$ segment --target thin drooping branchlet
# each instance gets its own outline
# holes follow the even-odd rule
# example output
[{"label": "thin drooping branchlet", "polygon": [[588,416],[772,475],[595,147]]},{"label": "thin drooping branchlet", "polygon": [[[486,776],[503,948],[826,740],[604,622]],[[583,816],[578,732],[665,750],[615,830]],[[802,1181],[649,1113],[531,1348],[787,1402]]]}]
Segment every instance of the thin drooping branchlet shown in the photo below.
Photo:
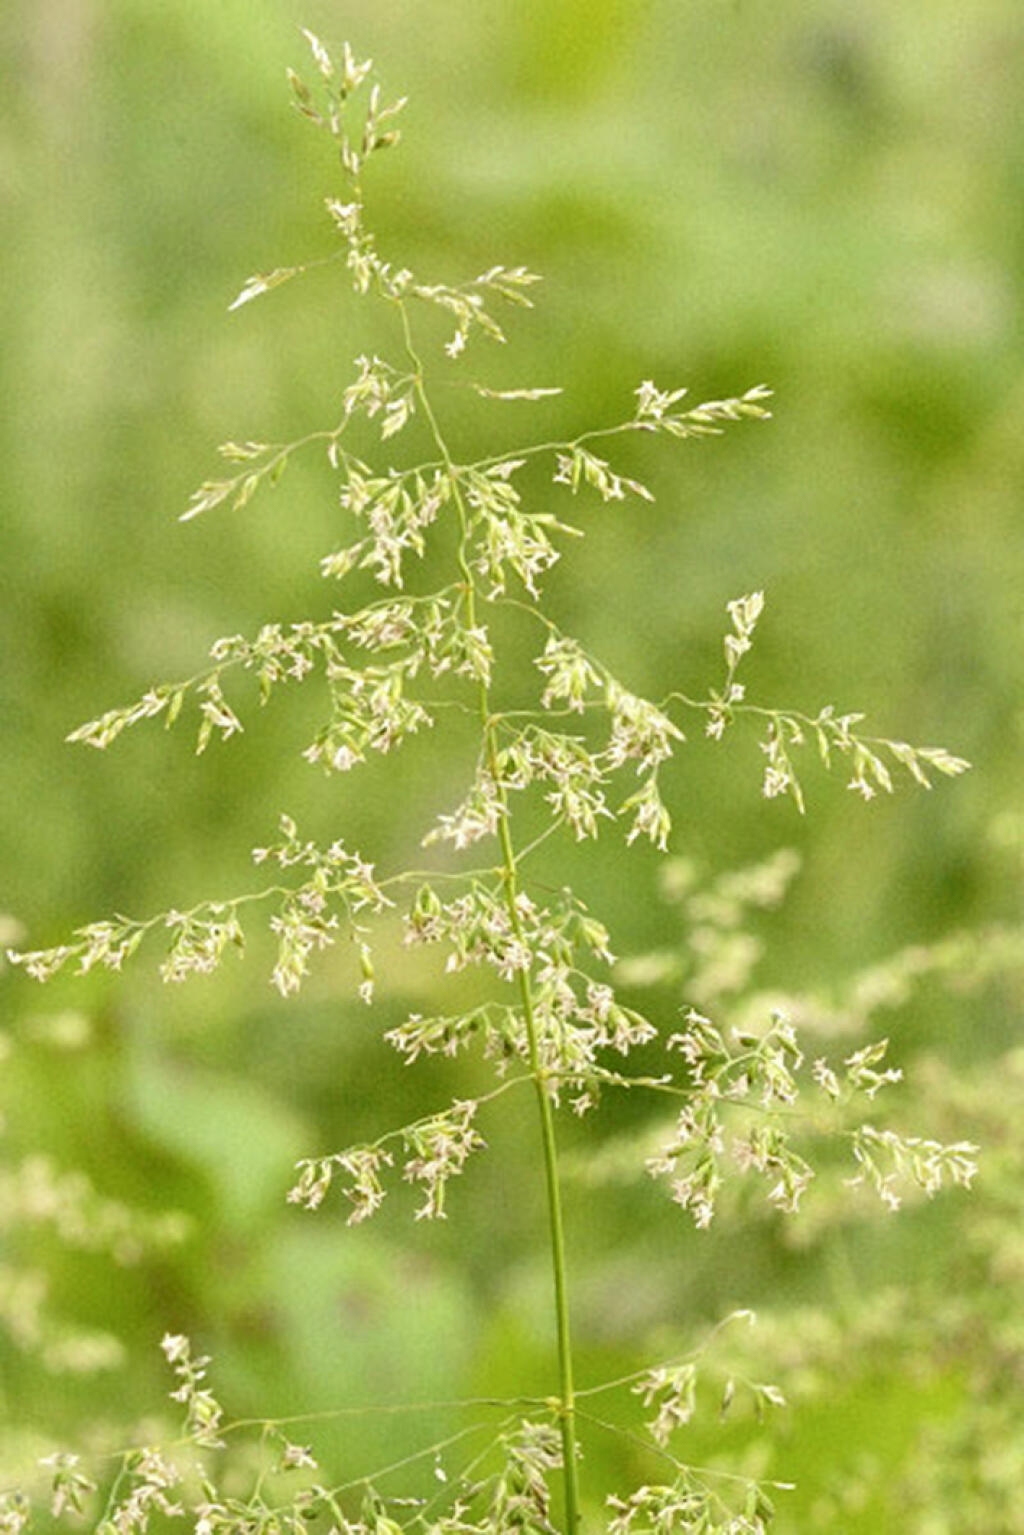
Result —
[{"label": "thin drooping branchlet", "polygon": [[[288,443],[229,441],[219,449],[227,470],[197,488],[183,517],[243,507],[281,482],[299,452],[324,453],[349,532],[319,568],[346,595],[367,571],[388,595],[306,620],[216,640],[205,668],[82,725],[69,739],[103,749],[140,720],[196,715],[197,750],[242,731],[243,702],[228,693],[234,673],[254,675],[262,705],[284,684],[319,678],[327,697],[323,722],[302,755],[328,773],[348,772],[400,746],[454,705],[480,721],[477,764],[457,803],[424,829],[424,845],[490,849],[490,867],[381,875],[340,837],[325,847],[301,838],[291,816],[280,818],[281,840],[253,856],[294,876],[267,888],[138,921],[119,916],[82,927],[68,943],[9,956],[39,981],[66,967],[119,969],[150,933],[165,933],[164,980],[208,974],[245,941],[243,919],[252,905],[269,901],[277,954],[271,979],[284,998],[298,991],[315,956],[346,935],[357,951],[358,995],[371,1003],[376,981],[371,918],[399,906],[408,945],[441,945],[449,973],[475,966],[490,974],[495,995],[463,1012],[409,1016],[384,1036],[406,1062],[475,1048],[494,1068],[500,1085],[361,1144],[302,1159],[288,1199],[314,1211],[339,1181],[354,1225],[378,1211],[391,1169],[418,1192],[417,1218],[444,1218],[449,1184],[485,1144],[477,1117],[509,1088],[530,1082],[536,1094],[551,1242],[558,1394],[509,1417],[462,1468],[441,1465],[452,1441],[432,1446],[443,1490],[408,1517],[363,1477],[361,1503],[314,1480],[274,1508],[263,1497],[263,1474],[250,1500],[225,1495],[209,1473],[196,1495],[174,1460],[152,1446],[124,1457],[100,1526],[105,1535],[142,1535],[151,1512],[195,1511],[198,1535],[243,1528],[297,1531],[322,1518],[343,1535],[394,1535],[409,1524],[429,1535],[503,1535],[514,1530],[580,1530],[579,1423],[614,1431],[578,1405],[574,1374],[555,1111],[591,1112],[606,1090],[671,1094],[679,1108],[668,1137],[646,1160],[700,1229],[709,1226],[725,1182],[758,1174],[776,1211],[794,1212],[815,1175],[802,1133],[830,1115],[829,1133],[852,1149],[853,1175],[893,1208],[907,1185],[931,1194],[947,1182],[970,1183],[974,1146],[932,1141],[859,1120],[857,1105],[900,1076],[884,1062],[884,1042],[806,1066],[793,1022],[767,1008],[752,1025],[730,1028],[712,1017],[729,973],[747,974],[754,959],[725,912],[775,904],[794,870],[783,857],[746,881],[715,888],[704,920],[728,934],[695,978],[682,1030],[667,1037],[660,1073],[646,1070],[659,1027],[620,995],[607,928],[570,889],[553,894],[532,880],[530,852],[559,830],[582,842],[621,821],[626,845],[645,840],[666,851],[673,827],[658,771],[687,742],[678,709],[697,715],[714,741],[747,718],[762,730],[763,795],[804,802],[793,754],[811,740],[826,766],[841,758],[858,795],[893,792],[895,767],[923,786],[968,765],[948,752],[860,734],[861,715],[825,707],[813,715],[749,702],[737,675],[765,606],[760,591],[729,601],[724,683],[698,698],[676,688],[659,701],[644,699],[546,611],[542,580],[582,530],[560,511],[532,507],[525,468],[544,467],[564,507],[591,495],[642,516],[652,492],[613,463],[616,439],[637,433],[690,443],[769,416],[765,386],[690,406],[686,390],[641,382],[625,420],[560,441],[540,441],[466,465],[453,457],[416,338],[417,308],[439,309],[452,326],[440,366],[459,365],[476,339],[505,343],[502,306],[531,307],[536,273],[499,264],[461,284],[424,280],[382,255],[367,219],[362,177],[374,156],[398,142],[402,99],[389,104],[347,44],[336,58],[309,32],[315,82],[288,71],[296,111],[331,140],[345,186],[325,199],[334,255],[251,275],[229,307],[233,311],[314,268],[342,262],[356,294],[382,301],[394,351],[356,357],[338,421]],[[666,1447],[697,1410],[702,1368],[693,1356],[650,1367],[627,1382],[654,1414],[646,1444],[670,1469],[666,1480],[608,1500],[609,1535],[652,1530],[764,1535],[774,1512],[767,1485],[686,1465]],[[230,1427],[184,1335],[164,1338],[191,1449],[221,1456]],[[531,672],[536,707],[500,708],[516,677],[490,622],[499,610],[525,615],[543,631]],[[432,458],[385,470],[363,444],[376,433],[391,451],[414,419],[432,440]],[[91,1485],[67,1455],[52,1465],[54,1514],[82,1505]],[[758,1414],[785,1401],[779,1388],[736,1375],[719,1392],[719,1406],[730,1409],[740,1384]],[[513,826],[521,795],[544,807],[546,831],[524,847]],[[274,1474],[316,1471],[313,1450],[280,1438]],[[473,386],[488,400],[542,403],[554,388]],[[0,1501],[0,1533],[20,1535],[23,1504]],[[426,591],[424,573],[448,561],[439,585]],[[642,1073],[627,1066],[635,1049],[646,1051]]]},{"label": "thin drooping branchlet", "polygon": [[[160,1346],[176,1380],[169,1394],[182,1416],[181,1431],[111,1454],[82,1456],[60,1451],[39,1460],[38,1488],[0,1490],[0,1530],[15,1535],[27,1528],[34,1507],[58,1521],[70,1514],[89,1518],[102,1535],[143,1535],[154,1515],[186,1519],[205,1535],[252,1527],[290,1531],[332,1528],[355,1535],[393,1535],[410,1526],[429,1535],[492,1535],[494,1531],[553,1530],[551,1478],[562,1468],[557,1401],[539,1398],[485,1398],[347,1408],[282,1419],[231,1419],[209,1377],[210,1359],[196,1356],[186,1335],[167,1333]],[[705,1521],[696,1527],[721,1535],[764,1528],[746,1521],[751,1509],[767,1510],[781,1484],[679,1462],[668,1447],[673,1434],[698,1414],[761,1415],[785,1401],[778,1387],[748,1378],[722,1351],[722,1339],[733,1323],[756,1321],[751,1311],[731,1313],[684,1355],[583,1389],[581,1418],[603,1431],[636,1445],[636,1435],[591,1413],[590,1402],[616,1393],[637,1395],[658,1413],[649,1425],[651,1453],[672,1468],[673,1481],[655,1491],[684,1498],[686,1507]],[[433,1415],[438,1412],[493,1413],[504,1415],[475,1423],[373,1472],[329,1487],[323,1480],[315,1442],[319,1428],[358,1413]],[[436,1490],[432,1495],[396,1496],[388,1490],[397,1473],[430,1463]],[[610,1529],[618,1511],[645,1494],[643,1488],[629,1500],[610,1499]]]},{"label": "thin drooping branchlet", "polygon": [[[352,1180],[343,1190],[353,1207],[347,1222],[355,1225],[372,1216],[382,1203],[386,1192],[381,1182],[381,1170],[393,1165],[393,1155],[385,1149],[388,1141],[400,1141],[405,1159],[402,1169],[403,1180],[421,1188],[423,1199],[415,1218],[443,1219],[447,1180],[461,1173],[470,1153],[486,1144],[472,1124],[483,1100],[456,1101],[449,1110],[430,1115],[396,1131],[388,1132],[372,1145],[360,1145],[325,1158],[303,1160],[298,1164],[299,1178],[287,1196],[289,1201],[314,1210],[321,1204],[339,1169]],[[500,1095],[511,1082],[487,1096],[491,1098]]]},{"label": "thin drooping branchlet", "polygon": [[[1017,1120],[1024,1056],[1018,1047],[986,1059],[952,1065],[927,1055],[913,1063],[914,1118],[931,1132],[928,1137],[906,1135],[904,1096],[879,1044],[850,1050],[850,1041],[889,1026],[887,1015],[913,1001],[926,1005],[941,987],[958,997],[1000,981],[1016,987],[1024,966],[1024,937],[1019,926],[995,925],[904,948],[839,982],[800,994],[758,987],[754,973],[758,946],[743,950],[751,913],[779,904],[797,861],[778,854],[767,863],[702,882],[692,861],[671,859],[664,867],[666,893],[683,918],[679,949],[658,951],[620,963],[615,976],[635,987],[668,985],[690,994],[696,981],[708,989],[703,1005],[728,1032],[749,1030],[771,1005],[785,1010],[814,1058],[800,1098],[783,1120],[818,1174],[799,1221],[787,1221],[788,1236],[806,1266],[828,1275],[834,1304],[777,1302],[775,1310],[760,1308],[757,1337],[734,1331],[716,1362],[731,1376],[784,1378],[791,1406],[806,1416],[831,1409],[838,1392],[872,1391],[883,1374],[913,1376],[919,1390],[946,1388],[952,1368],[963,1383],[963,1407],[936,1426],[923,1423],[903,1469],[884,1461],[856,1476],[856,1498],[912,1511],[911,1527],[927,1522],[946,1535],[973,1528],[1013,1528],[1021,1512],[1017,1382],[1024,1359],[1014,1297],[1021,1270],[1024,1164]],[[942,1178],[970,1180],[977,1149],[960,1139],[966,1122],[985,1145],[984,1173],[958,1216],[956,1242],[944,1244],[912,1279],[868,1279],[855,1238],[857,1225],[884,1223],[900,1200],[919,1205]],[[670,1120],[608,1141],[596,1157],[576,1154],[563,1171],[592,1189],[633,1179],[638,1159],[655,1154],[674,1127]],[[839,1476],[821,1514],[840,1528],[853,1505],[843,1501],[849,1485]],[[743,1204],[745,1221],[778,1222],[772,1206],[764,1199]],[[738,1180],[726,1181],[716,1220],[728,1221],[737,1203]],[[849,1196],[850,1183],[863,1185],[864,1197]],[[825,1052],[842,1057],[829,1067]]]},{"label": "thin drooping branchlet", "polygon": [[[673,1200],[689,1211],[698,1228],[709,1226],[724,1179],[726,1151],[739,1171],[760,1173],[769,1183],[768,1203],[785,1212],[795,1212],[816,1171],[794,1145],[802,1116],[814,1119],[800,1094],[811,1084],[800,1080],[805,1059],[792,1026],[778,1014],[761,1036],[734,1029],[729,1040],[705,1017],[690,1008],[684,1032],[671,1036],[666,1048],[679,1050],[688,1065],[690,1083],[671,1138],[646,1164],[651,1175],[670,1177]],[[815,1059],[808,1074],[814,1087],[837,1111],[828,1127],[832,1136],[848,1138],[857,1170],[847,1181],[852,1187],[866,1182],[891,1210],[900,1207],[900,1186],[916,1186],[930,1196],[949,1182],[968,1187],[977,1171],[977,1146],[965,1141],[947,1145],[855,1122],[860,1112],[857,1096],[872,1101],[883,1086],[902,1080],[901,1070],[883,1065],[889,1041],[883,1040],[852,1053],[837,1071],[823,1056]]]},{"label": "thin drooping branchlet", "polygon": [[665,1049],[682,1058],[687,1072],[645,1077],[612,1072],[607,1085],[652,1093],[681,1102],[674,1119],[607,1142],[596,1157],[574,1156],[569,1175],[595,1186],[631,1177],[641,1160],[654,1177],[667,1179],[671,1195],[702,1229],[710,1224],[726,1194],[730,1212],[751,1174],[765,1179],[766,1207],[795,1214],[812,1182],[825,1184],[811,1219],[816,1227],[852,1213],[842,1190],[864,1187],[888,1210],[897,1210],[907,1195],[931,1196],[945,1186],[971,1186],[977,1170],[978,1146],[964,1139],[941,1140],[908,1133],[892,1119],[883,1090],[902,1083],[904,1072],[888,1060],[889,1040],[882,1038],[857,1048],[835,1044],[870,1030],[878,1013],[907,1001],[912,988],[930,977],[949,976],[957,984],[1019,969],[1024,955],[1020,934],[997,928],[902,951],[845,982],[835,1000],[824,994],[758,990],[753,977],[763,947],[748,928],[752,912],[778,907],[799,867],[798,857],[784,849],[760,865],[719,876],[703,886],[694,865],[684,859],[669,859],[663,867],[666,896],[680,908],[686,926],[678,949],[627,958],[616,965],[612,979],[631,990],[668,986],[702,1002],[684,1009],[684,1028],[667,1039]]}]

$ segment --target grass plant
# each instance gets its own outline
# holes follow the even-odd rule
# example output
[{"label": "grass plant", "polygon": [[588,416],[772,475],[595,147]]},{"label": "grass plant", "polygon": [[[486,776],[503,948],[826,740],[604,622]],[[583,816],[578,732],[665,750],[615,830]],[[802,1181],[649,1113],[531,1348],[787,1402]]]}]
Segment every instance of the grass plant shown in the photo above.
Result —
[{"label": "grass plant", "polygon": [[[717,1364],[725,1336],[753,1318],[735,1311],[694,1349],[606,1382],[577,1380],[558,1117],[596,1115],[606,1094],[651,1095],[673,1114],[654,1146],[625,1148],[702,1232],[741,1187],[759,1186],[770,1209],[792,1214],[818,1182],[833,1206],[865,1189],[894,1211],[906,1196],[972,1182],[976,1147],[880,1123],[877,1101],[901,1077],[882,1038],[807,1060],[794,1017],[778,1006],[726,1022],[722,969],[746,963],[733,941],[748,910],[777,902],[792,872],[785,855],[716,887],[696,909],[720,945],[683,983],[682,1019],[669,1032],[633,1003],[629,966],[615,967],[612,934],[577,892],[534,872],[557,837],[585,844],[601,835],[670,852],[673,815],[660,770],[696,729],[726,750],[733,735],[753,736],[765,798],[789,797],[802,813],[805,760],[815,755],[863,800],[962,773],[968,764],[948,751],[869,733],[862,715],[827,705],[813,714],[750,699],[741,676],[766,606],[761,591],[724,597],[723,673],[710,687],[645,699],[564,626],[543,593],[544,576],[582,534],[573,514],[588,499],[642,510],[654,497],[614,459],[626,439],[640,435],[688,453],[733,430],[763,429],[771,391],[742,384],[734,396],[691,403],[685,387],[640,381],[624,419],[557,441],[541,432],[518,448],[462,462],[444,384],[450,373],[502,411],[544,411],[552,386],[493,388],[465,376],[477,345],[505,344],[505,311],[531,306],[538,276],[521,266],[495,265],[466,283],[428,281],[380,251],[369,221],[363,185],[377,155],[397,145],[402,100],[388,101],[348,44],[335,56],[311,32],[312,77],[288,71],[295,110],[330,141],[343,185],[325,200],[334,253],[250,276],[229,308],[236,311],[325,262],[339,264],[358,296],[378,305],[381,350],[356,358],[337,419],[290,442],[228,441],[219,449],[224,468],[195,491],[183,516],[233,515],[276,486],[287,497],[287,470],[300,453],[326,456],[347,532],[320,565],[339,593],[329,613],[218,640],[201,670],[92,719],[69,738],[103,750],[137,722],[195,723],[197,752],[242,731],[247,676],[264,704],[285,687],[319,681],[327,707],[303,755],[325,774],[371,773],[373,758],[457,717],[476,732],[476,765],[454,803],[425,832],[415,868],[382,872],[342,834],[326,845],[305,837],[289,814],[253,859],[273,875],[257,889],[136,920],[119,915],[90,923],[58,946],[12,951],[11,961],[42,982],[63,971],[118,970],[148,940],[163,942],[160,972],[169,983],[213,973],[265,907],[276,947],[271,982],[291,998],[323,952],[348,943],[353,991],[370,1007],[378,984],[377,929],[401,917],[406,945],[438,947],[448,972],[478,971],[489,978],[485,999],[432,1017],[413,1012],[383,1037],[408,1063],[475,1050],[494,1068],[493,1086],[365,1142],[303,1159],[286,1197],[309,1212],[340,1196],[352,1227],[373,1218],[397,1178],[417,1191],[416,1219],[443,1220],[456,1200],[455,1182],[485,1146],[485,1125],[509,1094],[532,1095],[537,1115],[536,1197],[546,1202],[550,1249],[552,1370],[549,1395],[435,1404],[476,1413],[467,1427],[368,1477],[330,1479],[307,1438],[317,1421],[230,1420],[208,1378],[209,1361],[176,1331],[162,1340],[185,1425],[177,1442],[137,1445],[99,1464],[66,1452],[49,1458],[52,1517],[88,1515],[104,1535],[128,1535],[187,1512],[199,1535],[326,1528],[344,1535],[492,1535],[513,1531],[691,1532],[762,1535],[771,1525],[781,1483],[690,1463],[678,1449],[681,1433],[711,1396],[722,1414],[770,1415],[786,1401],[779,1386]],[[613,1494],[602,1509],[587,1490],[585,1436],[620,1434],[664,1474]],[[601,1403],[612,1393],[638,1397],[648,1414],[644,1430],[610,1422]],[[9,1491],[0,1504],[0,1530],[19,1535],[31,1516],[28,1495]],[[633,961],[634,983],[663,961]],[[406,441],[413,445],[399,468],[384,467]],[[400,1471],[410,1472],[412,1494],[393,1491]]]}]

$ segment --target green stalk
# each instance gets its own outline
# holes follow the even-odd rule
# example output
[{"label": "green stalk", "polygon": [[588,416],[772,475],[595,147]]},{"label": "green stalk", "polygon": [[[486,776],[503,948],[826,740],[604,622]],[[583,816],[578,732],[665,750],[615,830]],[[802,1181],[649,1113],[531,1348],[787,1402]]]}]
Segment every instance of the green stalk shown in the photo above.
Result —
[{"label": "green stalk", "polygon": [[[559,1421],[562,1440],[566,1535],[576,1535],[579,1516],[579,1495],[576,1456],[575,1404],[565,1253],[565,1241],[553,1111],[547,1088],[547,1073],[541,1069],[532,993],[529,972],[520,971],[519,982],[532,1071],[540,1117],[547,1194],[555,1304],[560,1385]],[[499,829],[508,910],[516,937],[522,940],[522,930],[516,899],[518,892],[515,857],[505,797],[499,789],[501,813]],[[495,766],[495,744],[493,726],[486,726],[486,747],[491,765]]]},{"label": "green stalk", "polygon": [[[541,1065],[533,990],[529,971],[519,971],[519,985],[531,1070],[539,1111],[547,1200],[555,1307],[559,1377],[558,1413],[563,1455],[564,1518],[566,1535],[577,1535],[579,1524],[579,1494],[575,1399],[565,1249],[565,1236],[553,1111],[548,1089],[548,1074]],[[525,942],[517,900],[519,888],[507,797],[499,778],[497,740],[492,717],[488,684],[479,683],[479,702],[485,753],[498,796],[499,812],[499,839],[506,904],[513,933],[520,942]],[[476,586],[465,554],[468,535],[467,511],[447,446],[425,390],[423,365],[414,347],[406,306],[398,300],[406,349],[414,370],[417,396],[451,481],[460,525],[459,564],[463,578],[468,626],[476,627]]]}]

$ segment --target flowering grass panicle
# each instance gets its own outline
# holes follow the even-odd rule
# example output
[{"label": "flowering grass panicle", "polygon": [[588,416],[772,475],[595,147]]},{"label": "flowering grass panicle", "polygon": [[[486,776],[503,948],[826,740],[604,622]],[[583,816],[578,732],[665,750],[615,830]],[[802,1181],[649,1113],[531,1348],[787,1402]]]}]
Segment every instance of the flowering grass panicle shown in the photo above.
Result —
[{"label": "flowering grass panicle", "polygon": [[[216,640],[204,668],[85,723],[69,739],[103,749],[143,720],[192,721],[198,753],[246,729],[248,677],[262,706],[286,688],[320,686],[323,718],[302,755],[326,774],[354,772],[441,722],[450,704],[479,721],[477,764],[452,807],[423,829],[423,845],[438,849],[436,873],[378,870],[341,835],[322,847],[283,815],[277,842],[252,853],[273,884],[139,920],[119,916],[86,925],[57,947],[13,952],[10,960],[41,981],[65,968],[118,970],[147,940],[163,938],[165,981],[208,975],[244,944],[252,909],[266,907],[277,952],[270,981],[291,998],[325,951],[348,939],[354,992],[369,1005],[378,985],[374,919],[397,910],[409,945],[441,946],[449,973],[476,968],[491,993],[465,1011],[409,1015],[384,1036],[408,1064],[476,1049],[493,1066],[495,1087],[359,1144],[303,1158],[287,1199],[314,1212],[340,1187],[350,1226],[374,1217],[395,1181],[413,1185],[417,1220],[444,1219],[455,1202],[453,1183],[486,1148],[482,1126],[508,1092],[534,1095],[538,1126],[538,1191],[546,1201],[551,1243],[555,1391],[507,1404],[506,1416],[423,1450],[440,1468],[437,1491],[401,1518],[377,1481],[326,1486],[311,1449],[284,1441],[279,1425],[263,1424],[264,1464],[247,1497],[225,1490],[234,1429],[183,1334],[163,1338],[191,1464],[152,1446],[125,1455],[99,1528],[124,1535],[187,1510],[202,1535],[239,1528],[298,1531],[317,1521],[346,1535],[387,1535],[409,1526],[438,1535],[579,1529],[599,1517],[581,1477],[581,1433],[622,1432],[590,1412],[591,1396],[614,1387],[637,1393],[652,1412],[649,1443],[668,1479],[611,1496],[603,1518],[611,1535],[654,1530],[757,1535],[772,1523],[774,1485],[689,1465],[667,1450],[671,1437],[703,1410],[704,1346],[615,1382],[576,1387],[556,1114],[590,1114],[608,1091],[668,1098],[676,1117],[646,1165],[702,1232],[714,1222],[724,1190],[753,1179],[774,1211],[795,1212],[815,1183],[814,1146],[828,1136],[851,1150],[850,1178],[894,1208],[908,1187],[927,1194],[973,1177],[975,1148],[876,1128],[860,1116],[900,1071],[885,1064],[885,1042],[808,1062],[795,1021],[779,1009],[731,1026],[717,1016],[719,1002],[757,957],[740,928],[746,910],[778,903],[795,868],[787,854],[690,900],[707,936],[679,1029],[662,1040],[657,1021],[625,1000],[606,926],[571,889],[553,891],[534,875],[536,849],[559,833],[580,844],[608,835],[669,850],[673,815],[659,776],[695,721],[715,742],[752,725],[763,757],[763,795],[805,802],[796,763],[808,744],[865,799],[967,768],[950,752],[863,733],[861,714],[827,706],[812,714],[750,701],[738,675],[767,611],[762,591],[724,599],[724,677],[714,686],[647,699],[609,669],[584,638],[566,632],[544,599],[543,580],[583,531],[572,521],[585,498],[645,508],[653,494],[615,464],[617,440],[638,433],[686,450],[769,419],[769,389],[741,385],[734,397],[690,404],[686,388],[641,381],[623,419],[560,442],[537,441],[471,464],[456,460],[434,386],[434,369],[466,369],[477,343],[504,343],[507,310],[532,306],[537,274],[500,264],[461,284],[426,280],[381,253],[370,223],[363,184],[378,154],[398,143],[402,99],[386,102],[369,64],[308,34],[314,76],[288,72],[296,112],[331,143],[343,185],[325,199],[325,233],[356,294],[380,306],[381,351],[356,357],[336,420],[290,442],[228,441],[219,449],[226,468],[197,488],[182,516],[232,515],[283,482],[300,453],[324,457],[348,532],[319,562],[331,612]],[[90,1502],[92,1485],[69,1456],[51,1464],[54,1516]],[[297,262],[249,277],[229,307],[239,311],[322,262]],[[729,1378],[716,1392],[723,1410],[745,1393],[756,1415],[785,1403],[778,1386]],[[427,434],[429,453],[384,469],[377,445],[398,456],[412,421]],[[440,310],[450,329],[429,370],[418,316]],[[488,401],[544,403],[551,387],[475,388]],[[532,637],[532,665],[523,676],[504,637],[510,624]],[[542,835],[524,843],[518,806],[528,803],[545,818]],[[0,1530],[20,1535],[23,1504],[6,1499]],[[544,471],[553,490],[537,510],[527,469]],[[364,602],[367,576],[385,593]]]}]

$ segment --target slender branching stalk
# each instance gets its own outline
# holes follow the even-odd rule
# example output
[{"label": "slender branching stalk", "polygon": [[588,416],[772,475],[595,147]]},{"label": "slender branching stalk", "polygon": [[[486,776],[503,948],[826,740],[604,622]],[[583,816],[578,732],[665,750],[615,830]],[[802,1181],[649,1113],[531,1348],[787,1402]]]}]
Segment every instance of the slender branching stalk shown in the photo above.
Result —
[{"label": "slender branching stalk", "polygon": [[[579,1518],[579,1499],[572,1353],[564,1229],[555,1131],[548,1075],[542,1067],[530,972],[520,969],[518,983],[526,1032],[529,1065],[537,1095],[550,1235],[560,1389],[558,1411],[563,1451],[563,1476],[566,1535],[575,1535]],[[414,370],[416,391],[446,471],[452,479],[459,526],[458,563],[462,575],[467,627],[477,628],[477,588],[468,557],[470,530],[467,510],[452,460],[426,390],[423,361],[415,350],[407,303],[398,299],[405,348]],[[510,926],[519,944],[527,943],[519,913],[517,864],[509,808],[499,763],[499,751],[488,683],[483,677],[478,684],[479,708],[487,765],[498,790],[498,833],[502,859],[501,874]]]}]

